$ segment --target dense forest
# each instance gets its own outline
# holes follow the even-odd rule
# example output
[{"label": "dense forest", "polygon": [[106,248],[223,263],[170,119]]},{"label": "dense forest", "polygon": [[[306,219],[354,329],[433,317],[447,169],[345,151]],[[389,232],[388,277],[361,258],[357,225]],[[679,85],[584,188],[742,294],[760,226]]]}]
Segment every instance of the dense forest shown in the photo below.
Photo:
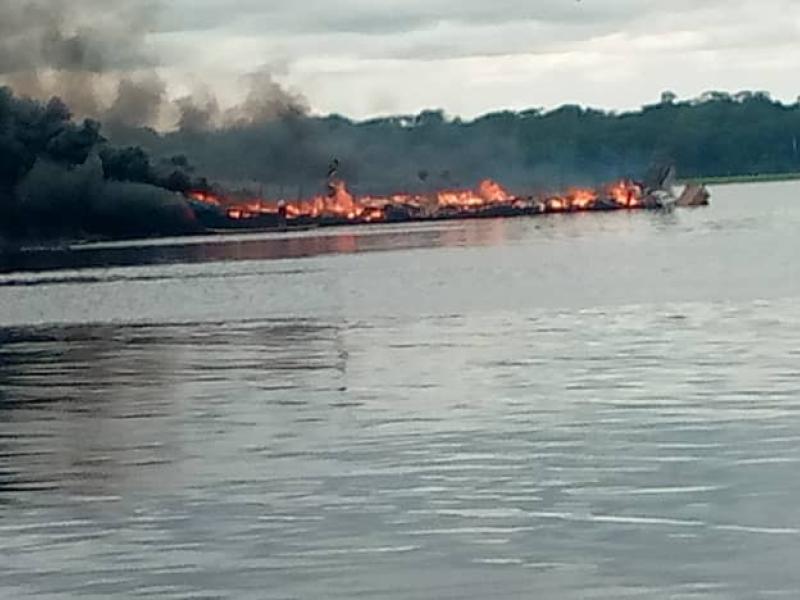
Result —
[{"label": "dense forest", "polygon": [[425,191],[432,188],[470,186],[489,176],[520,193],[641,175],[653,164],[673,163],[681,176],[694,178],[800,172],[800,103],[784,104],[761,92],[711,93],[683,102],[666,92],[659,103],[621,114],[570,106],[551,110],[503,111],[468,120],[447,117],[442,111],[424,111],[417,115],[382,118],[359,122],[335,115],[320,117],[293,110],[261,121],[216,127],[190,126],[162,134],[148,128],[111,127],[104,131],[96,121],[77,122],[58,98],[45,103],[17,97],[7,88],[0,88],[0,237],[51,239],[96,236],[116,237],[188,232],[198,228],[182,192],[211,185],[223,190],[258,187],[266,195],[288,198],[321,192],[331,159],[339,159],[341,174],[357,192]]},{"label": "dense forest", "polygon": [[341,116],[312,117],[295,114],[260,124],[209,131],[185,129],[163,135],[147,130],[123,131],[112,137],[120,142],[141,144],[158,155],[185,153],[202,172],[215,179],[229,182],[254,181],[276,188],[271,193],[300,194],[321,185],[328,162],[337,157],[350,184],[363,192],[382,192],[430,186],[470,186],[482,177],[493,177],[520,192],[543,187],[595,182],[625,175],[638,176],[654,163],[673,162],[683,177],[703,177],[795,172],[800,169],[800,103],[788,105],[774,100],[765,92],[710,92],[697,99],[681,101],[667,91],[659,102],[636,111],[619,114],[567,105],[551,111],[495,112],[470,121],[446,117],[442,111],[426,111],[414,116],[399,116],[356,122]]}]

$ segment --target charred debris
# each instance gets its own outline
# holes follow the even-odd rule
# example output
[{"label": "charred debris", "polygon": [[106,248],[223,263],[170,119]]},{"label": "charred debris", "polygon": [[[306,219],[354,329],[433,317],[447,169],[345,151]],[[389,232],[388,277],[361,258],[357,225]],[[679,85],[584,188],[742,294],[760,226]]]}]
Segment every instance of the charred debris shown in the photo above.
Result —
[{"label": "charred debris", "polygon": [[339,161],[334,159],[328,172],[326,193],[312,198],[289,200],[268,200],[256,195],[250,197],[226,196],[205,190],[189,192],[190,203],[198,219],[207,230],[219,232],[249,230],[285,230],[352,225],[469,219],[505,218],[579,212],[627,210],[672,210],[677,207],[707,206],[711,200],[706,186],[693,184],[676,193],[675,168],[670,166],[653,168],[642,181],[625,179],[596,187],[575,187],[564,192],[521,195],[510,193],[500,184],[490,179],[484,180],[474,189],[444,189],[422,194],[356,195],[349,191],[346,182],[339,178]]}]

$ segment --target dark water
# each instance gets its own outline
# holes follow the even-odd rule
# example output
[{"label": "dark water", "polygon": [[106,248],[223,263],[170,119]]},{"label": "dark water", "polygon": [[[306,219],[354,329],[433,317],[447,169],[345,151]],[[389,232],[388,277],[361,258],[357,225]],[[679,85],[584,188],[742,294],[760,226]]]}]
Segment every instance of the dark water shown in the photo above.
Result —
[{"label": "dark water", "polygon": [[0,598],[679,598],[797,598],[800,590],[800,368],[799,185],[719,187],[713,208],[665,214],[611,214],[310,233],[290,236],[98,247],[5,259],[0,277]]}]

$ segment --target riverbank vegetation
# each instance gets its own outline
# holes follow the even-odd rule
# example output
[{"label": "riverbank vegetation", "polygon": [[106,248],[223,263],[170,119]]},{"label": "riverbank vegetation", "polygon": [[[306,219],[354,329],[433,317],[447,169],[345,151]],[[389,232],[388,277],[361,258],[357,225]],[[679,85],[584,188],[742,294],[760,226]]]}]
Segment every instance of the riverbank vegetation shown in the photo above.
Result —
[{"label": "riverbank vegetation", "polygon": [[711,92],[685,101],[668,92],[656,103],[631,112],[614,113],[571,105],[551,110],[500,111],[470,120],[449,117],[441,111],[354,121],[340,115],[316,116],[294,111],[259,122],[212,128],[203,119],[185,120],[185,126],[170,132],[116,127],[106,133],[96,121],[75,121],[64,104],[56,99],[46,103],[16,97],[9,88],[0,88],[0,234],[8,238],[122,237],[187,233],[199,227],[182,193],[210,185],[195,174],[203,173],[223,187],[248,186],[270,197],[290,199],[322,192],[331,159],[338,158],[339,174],[356,193],[418,192],[475,186],[483,177],[498,180],[513,192],[525,193],[641,176],[654,164],[674,164],[684,180],[715,184],[800,178],[800,103],[781,103],[763,92]]}]

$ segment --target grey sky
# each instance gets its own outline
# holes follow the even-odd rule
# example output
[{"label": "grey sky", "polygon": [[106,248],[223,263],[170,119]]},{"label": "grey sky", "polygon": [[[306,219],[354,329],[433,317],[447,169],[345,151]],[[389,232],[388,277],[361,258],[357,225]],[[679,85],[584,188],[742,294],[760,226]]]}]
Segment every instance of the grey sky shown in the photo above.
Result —
[{"label": "grey sky", "polygon": [[[765,89],[782,99],[793,100],[800,94],[794,75],[800,71],[800,2],[794,0],[480,0],[144,0],[127,0],[119,6],[149,5],[144,48],[130,55],[143,57],[143,66],[154,64],[169,82],[169,93],[178,96],[207,84],[224,102],[235,103],[246,92],[241,76],[268,65],[278,81],[305,95],[316,112],[340,112],[354,117],[437,108],[465,116],[506,108],[548,107],[568,102],[617,109],[632,108],[657,99],[660,92],[669,88],[682,96],[695,96],[708,89]],[[92,27],[95,19],[109,19],[104,11],[82,13],[80,27]],[[83,4],[96,10],[99,0],[73,0],[70,7]]]}]

